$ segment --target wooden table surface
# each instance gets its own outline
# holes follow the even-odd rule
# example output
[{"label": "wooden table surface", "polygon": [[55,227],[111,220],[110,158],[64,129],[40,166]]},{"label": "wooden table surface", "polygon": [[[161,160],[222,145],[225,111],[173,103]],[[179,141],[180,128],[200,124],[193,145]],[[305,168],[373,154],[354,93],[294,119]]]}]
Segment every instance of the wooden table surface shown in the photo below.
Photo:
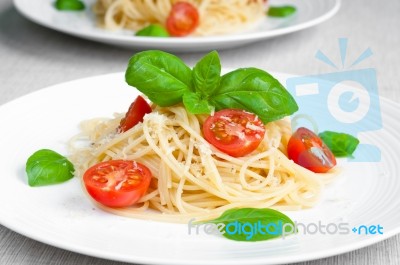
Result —
[{"label": "wooden table surface", "polygon": [[[371,1],[355,0],[345,0],[335,17],[315,27],[296,33],[234,49],[220,51],[223,66],[233,68],[253,66],[273,71],[297,74],[314,74],[330,72],[335,70],[314,58],[316,51],[320,50],[339,62],[338,38],[348,38],[349,58],[353,59],[369,47],[374,55],[359,66],[376,68],[380,95],[396,101],[400,101],[400,0]],[[106,73],[124,71],[128,59],[135,51],[101,44],[72,37],[44,28],[29,21],[20,15],[13,6],[11,0],[0,0],[0,105],[29,93],[51,85],[83,77],[98,75]],[[63,250],[38,242],[16,233],[0,225],[0,265],[21,264],[25,265],[42,264],[76,264],[117,265],[122,263],[95,258]],[[375,264],[389,265],[400,264],[400,236],[395,236],[377,244],[341,255],[298,264],[306,265],[325,264],[350,264],[354,265]],[[192,53],[190,54],[178,54],[189,64],[193,64],[202,54]],[[1,131],[9,129],[1,127]]]}]

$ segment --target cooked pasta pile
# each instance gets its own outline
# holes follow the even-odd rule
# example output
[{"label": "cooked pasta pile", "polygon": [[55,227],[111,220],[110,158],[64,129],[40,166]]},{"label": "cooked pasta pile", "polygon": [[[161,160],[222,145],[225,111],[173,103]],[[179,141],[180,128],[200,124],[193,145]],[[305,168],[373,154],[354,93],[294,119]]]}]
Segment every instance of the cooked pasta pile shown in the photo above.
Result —
[{"label": "cooked pasta pile", "polygon": [[[81,176],[87,168],[97,163],[114,159],[134,160],[147,166],[153,173],[153,181],[148,192],[140,201],[138,205],[125,208],[110,208],[100,205],[99,206],[113,213],[130,217],[179,222],[185,222],[194,217],[199,220],[217,217],[227,209],[245,207],[265,208],[267,207],[286,210],[307,208],[313,206],[318,202],[323,184],[331,179],[333,174],[316,174],[292,162],[286,155],[286,146],[291,134],[290,122],[285,119],[267,123],[265,137],[257,150],[245,157],[234,158],[217,150],[202,137],[201,128],[206,116],[189,114],[182,105],[164,108],[153,106],[153,112],[144,116],[144,122],[123,133],[117,133],[116,129],[123,115],[118,113],[114,119],[93,119],[82,123],[82,132],[71,140],[71,159],[76,167],[77,175]],[[82,147],[82,140],[90,144]]]},{"label": "cooked pasta pile", "polygon": [[[200,24],[193,34],[196,36],[226,34],[241,31],[255,25],[265,17],[265,4],[263,0],[184,0],[184,2],[188,2],[197,8],[200,16]],[[98,16],[100,23],[104,28],[112,30],[119,29],[130,29],[136,31],[150,24],[160,24],[164,25],[171,9],[172,5],[177,2],[183,2],[180,0],[98,0],[94,6],[94,13]]]}]

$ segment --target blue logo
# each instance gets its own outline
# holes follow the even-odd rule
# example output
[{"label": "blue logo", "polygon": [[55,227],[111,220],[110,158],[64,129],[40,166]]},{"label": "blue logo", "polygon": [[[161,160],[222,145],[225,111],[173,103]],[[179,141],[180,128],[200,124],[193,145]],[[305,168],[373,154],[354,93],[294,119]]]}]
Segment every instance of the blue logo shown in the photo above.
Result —
[{"label": "blue logo", "polygon": [[282,221],[266,222],[266,220],[260,220],[252,222],[246,222],[234,221],[226,223],[205,223],[195,224],[195,218],[188,221],[188,234],[191,235],[193,234],[198,235],[202,232],[208,235],[222,235],[226,234],[231,235],[243,235],[246,240],[250,240],[259,235],[272,235],[284,239],[288,236],[295,234],[306,235],[348,235],[352,233],[359,235],[382,235],[384,232],[384,227],[379,224],[373,225],[361,225],[355,226],[351,229],[350,224],[345,222],[335,223],[334,222],[326,223],[321,221],[308,223],[303,223],[295,221],[293,224],[289,223],[282,223]]},{"label": "blue logo", "polygon": [[[359,133],[374,131],[382,128],[382,122],[376,74],[376,70],[372,68],[358,69],[351,69],[355,66],[372,55],[371,49],[367,49],[353,62],[348,67],[346,63],[347,43],[347,38],[339,38],[339,46],[341,62],[341,69],[330,60],[323,52],[317,51],[315,57],[319,60],[335,68],[337,71],[328,73],[290,78],[286,81],[286,86],[289,92],[292,94],[299,106],[299,111],[292,116],[292,128],[295,130],[300,127],[306,127],[317,133],[328,130],[347,133],[357,137]],[[361,162],[377,162],[381,161],[381,154],[379,148],[373,145],[361,142],[353,155],[354,157],[348,161]]]},{"label": "blue logo", "polygon": [[357,227],[353,227],[352,232],[361,235],[368,235],[383,234],[383,225],[382,227],[379,223],[378,225],[361,225]]}]

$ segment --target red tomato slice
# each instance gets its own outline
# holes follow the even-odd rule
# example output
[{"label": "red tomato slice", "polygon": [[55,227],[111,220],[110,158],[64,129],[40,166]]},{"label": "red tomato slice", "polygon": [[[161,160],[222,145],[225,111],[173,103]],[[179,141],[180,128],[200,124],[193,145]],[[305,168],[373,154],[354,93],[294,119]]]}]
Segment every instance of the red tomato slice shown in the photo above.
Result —
[{"label": "red tomato slice", "polygon": [[135,203],[147,192],[152,176],[150,170],[145,166],[134,161],[120,160],[110,160],[112,161],[102,162],[97,164],[88,169],[84,174],[83,179],[86,189],[93,199],[106,206],[113,207],[124,207],[129,206]]},{"label": "red tomato slice", "polygon": [[178,2],[173,5],[168,17],[166,21],[166,27],[171,36],[176,36],[180,37],[185,36],[191,33],[196,29],[199,24],[199,14],[197,8],[189,3],[185,2]]},{"label": "red tomato slice", "polygon": [[216,112],[213,116],[209,116],[203,125],[203,133],[206,140],[221,151],[234,157],[239,157],[247,155],[256,149],[264,138],[265,130],[264,124],[259,120],[257,116],[251,113],[242,110],[232,109],[226,109]]},{"label": "red tomato slice", "polygon": [[119,130],[120,132],[124,132],[130,129],[140,122],[143,122],[143,118],[145,114],[152,112],[152,110],[150,106],[144,98],[140,96],[138,96],[135,100],[130,106],[125,116],[121,121],[120,123]]},{"label": "red tomato slice", "polygon": [[325,173],[336,165],[336,161],[335,157],[331,151],[321,139],[314,133],[306,128],[301,127],[292,135],[288,143],[287,150],[289,159],[292,159],[295,163],[316,173]]}]

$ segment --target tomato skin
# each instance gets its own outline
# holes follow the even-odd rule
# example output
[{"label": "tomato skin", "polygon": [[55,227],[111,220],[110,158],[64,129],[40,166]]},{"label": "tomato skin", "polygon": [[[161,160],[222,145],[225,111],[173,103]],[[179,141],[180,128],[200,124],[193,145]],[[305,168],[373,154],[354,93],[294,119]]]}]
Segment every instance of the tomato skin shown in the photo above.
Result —
[{"label": "tomato skin", "polygon": [[140,96],[138,96],[135,100],[130,106],[124,118],[121,120],[118,131],[120,132],[124,132],[130,129],[140,122],[143,122],[143,118],[145,114],[152,112],[152,110],[150,106],[144,98]]},{"label": "tomato skin", "polygon": [[188,35],[194,31],[198,27],[199,23],[199,14],[197,8],[189,3],[185,2],[176,2],[172,7],[168,17],[166,21],[166,27],[168,32],[173,36],[180,37]]},{"label": "tomato skin", "polygon": [[86,190],[94,200],[106,206],[113,207],[126,207],[134,204],[146,193],[150,184],[152,177],[150,170],[145,166],[137,162],[125,160],[109,160],[111,161],[101,162],[89,168],[84,174],[83,179]]},{"label": "tomato skin", "polygon": [[247,155],[256,149],[264,138],[265,132],[264,124],[259,120],[257,116],[251,113],[242,110],[234,109],[225,109],[215,113],[207,118],[203,125],[203,133],[206,140],[222,152],[234,157],[239,157]]},{"label": "tomato skin", "polygon": [[314,133],[306,128],[301,127],[292,135],[288,143],[287,150],[289,159],[293,160],[295,163],[316,173],[325,173],[336,165],[336,159],[331,151],[321,139]]}]

